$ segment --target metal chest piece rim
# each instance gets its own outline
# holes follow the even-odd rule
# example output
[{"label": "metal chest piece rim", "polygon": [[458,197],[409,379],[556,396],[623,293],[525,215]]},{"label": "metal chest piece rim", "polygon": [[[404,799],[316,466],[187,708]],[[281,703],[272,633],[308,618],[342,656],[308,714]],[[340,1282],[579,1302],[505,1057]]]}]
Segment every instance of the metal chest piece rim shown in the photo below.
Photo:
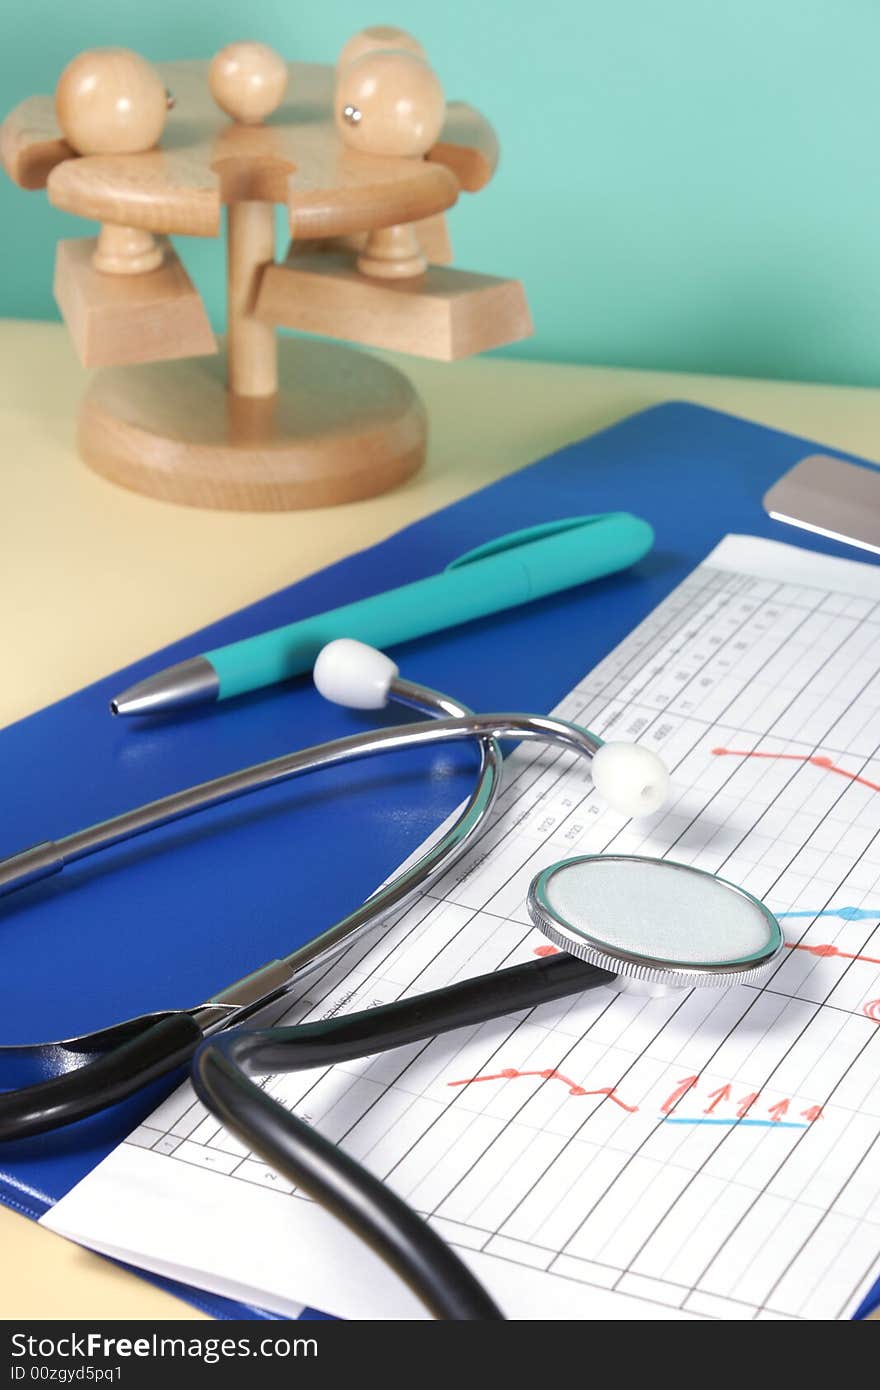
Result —
[{"label": "metal chest piece rim", "polygon": [[[755,982],[782,950],[784,943],[778,921],[766,906],[741,887],[699,868],[675,861],[635,855],[587,855],[558,861],[536,874],[528,892],[528,909],[532,922],[556,947],[617,976],[619,987],[653,993],[652,985],[681,990],[696,987],[722,987]],[[590,866],[616,864],[668,869],[670,889],[675,887],[675,875],[688,874],[734,895],[725,901],[728,909],[737,898],[750,917],[750,928],[765,932],[767,942],[757,950],[732,958],[717,960],[685,960],[621,946],[603,939],[600,922],[590,920],[589,899],[585,898],[581,922],[570,921],[552,901],[552,888],[559,875],[587,866],[581,877],[587,885]]]}]

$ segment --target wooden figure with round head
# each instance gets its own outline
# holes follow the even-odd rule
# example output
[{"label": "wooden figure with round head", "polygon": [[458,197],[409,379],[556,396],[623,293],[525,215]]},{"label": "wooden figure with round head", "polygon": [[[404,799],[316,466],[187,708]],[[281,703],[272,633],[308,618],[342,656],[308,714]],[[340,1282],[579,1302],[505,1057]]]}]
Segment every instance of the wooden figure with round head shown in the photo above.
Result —
[{"label": "wooden figure with round head", "polygon": [[[55,107],[58,124],[69,147],[82,156],[138,154],[152,149],[161,139],[171,98],[155,68],[137,53],[120,47],[85,51],[74,58],[61,75],[55,91]],[[136,228],[103,224],[93,262],[96,269],[108,274],[140,274],[159,267],[163,253],[150,233]]]},{"label": "wooden figure with round head", "polygon": [[240,41],[229,44],[216,54],[210,65],[208,78],[211,95],[219,107],[237,123],[249,125],[259,124],[280,106],[284,96],[288,79],[287,63],[271,48],[259,42]]},{"label": "wooden figure with round head", "polygon": [[[397,49],[375,49],[366,51],[338,70],[334,118],[342,141],[350,149],[366,155],[388,158],[423,159],[438,140],[446,115],[446,103],[440,81],[425,59],[414,52]],[[383,278],[406,278],[421,275],[427,266],[412,225],[404,224],[373,231],[357,264],[362,273]]]}]

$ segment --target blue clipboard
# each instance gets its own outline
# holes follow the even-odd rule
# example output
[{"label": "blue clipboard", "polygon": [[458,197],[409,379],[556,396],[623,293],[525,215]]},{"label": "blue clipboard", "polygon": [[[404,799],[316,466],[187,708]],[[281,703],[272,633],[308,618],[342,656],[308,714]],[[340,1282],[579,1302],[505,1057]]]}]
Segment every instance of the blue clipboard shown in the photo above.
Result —
[{"label": "blue clipboard", "polygon": [[[772,522],[760,507],[766,488],[817,444],[686,403],[669,403],[634,415],[411,526],[390,538],[250,607],[0,732],[0,856],[72,830],[202,779],[361,727],[359,717],[324,703],[305,679],[170,720],[134,725],[108,716],[108,700],[123,687],[165,665],[259,631],[437,572],[457,556],[505,532],[567,515],[628,509],[648,520],[656,530],[656,549],[634,569],[501,615],[407,644],[399,656],[408,677],[449,690],[475,708],[548,709],[625,636],[728,532],[741,531],[852,558],[849,548]],[[271,958],[286,954],[361,902],[457,804],[470,785],[472,763],[465,750],[424,751],[351,766],[214,810],[88,860],[0,902],[0,1015],[3,1041],[23,1042],[84,1032],[151,1009],[191,1006]],[[0,1152],[0,1200],[38,1218],[107,1154],[171,1088],[165,1082],[110,1111],[48,1137],[6,1145]],[[159,1279],[155,1280],[219,1317],[270,1318],[271,1314]],[[859,1313],[880,1301],[879,1284]]]}]

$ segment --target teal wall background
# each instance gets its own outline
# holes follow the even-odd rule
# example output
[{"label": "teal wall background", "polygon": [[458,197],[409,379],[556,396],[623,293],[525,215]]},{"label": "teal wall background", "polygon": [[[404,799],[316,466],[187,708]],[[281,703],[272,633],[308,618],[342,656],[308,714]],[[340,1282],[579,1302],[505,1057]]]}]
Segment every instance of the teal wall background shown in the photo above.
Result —
[{"label": "teal wall background", "polygon": [[[521,277],[528,286],[537,337],[511,351],[538,358],[880,385],[880,6],[876,0],[467,0],[326,0],[305,5],[286,0],[212,0],[188,5],[176,0],[4,0],[0,31],[0,104],[5,111],[33,92],[50,92],[66,61],[85,46],[130,45],[151,59],[208,56],[231,38],[261,38],[292,59],[331,61],[348,34],[368,23],[397,23],[421,37],[450,97],[466,97],[490,115],[500,133],[504,158],[496,182],[475,198],[465,196],[450,216],[458,265]],[[55,239],[92,230],[4,180],[0,181],[3,266],[0,314],[55,317],[50,287]],[[214,317],[222,322],[222,245],[185,240],[181,249]]]}]

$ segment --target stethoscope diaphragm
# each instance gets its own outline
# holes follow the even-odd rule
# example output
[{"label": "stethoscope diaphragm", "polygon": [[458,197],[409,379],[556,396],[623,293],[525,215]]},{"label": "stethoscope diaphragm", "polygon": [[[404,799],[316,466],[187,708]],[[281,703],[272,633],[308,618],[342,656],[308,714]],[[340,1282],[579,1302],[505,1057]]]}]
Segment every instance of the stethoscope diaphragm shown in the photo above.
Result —
[{"label": "stethoscope diaphragm", "polygon": [[618,976],[619,986],[661,993],[656,987],[683,988],[751,983],[780,952],[784,944],[778,921],[764,905],[745,890],[710,873],[682,863],[623,855],[596,855],[563,860],[541,871],[532,882],[527,905],[533,922],[557,947]]}]

